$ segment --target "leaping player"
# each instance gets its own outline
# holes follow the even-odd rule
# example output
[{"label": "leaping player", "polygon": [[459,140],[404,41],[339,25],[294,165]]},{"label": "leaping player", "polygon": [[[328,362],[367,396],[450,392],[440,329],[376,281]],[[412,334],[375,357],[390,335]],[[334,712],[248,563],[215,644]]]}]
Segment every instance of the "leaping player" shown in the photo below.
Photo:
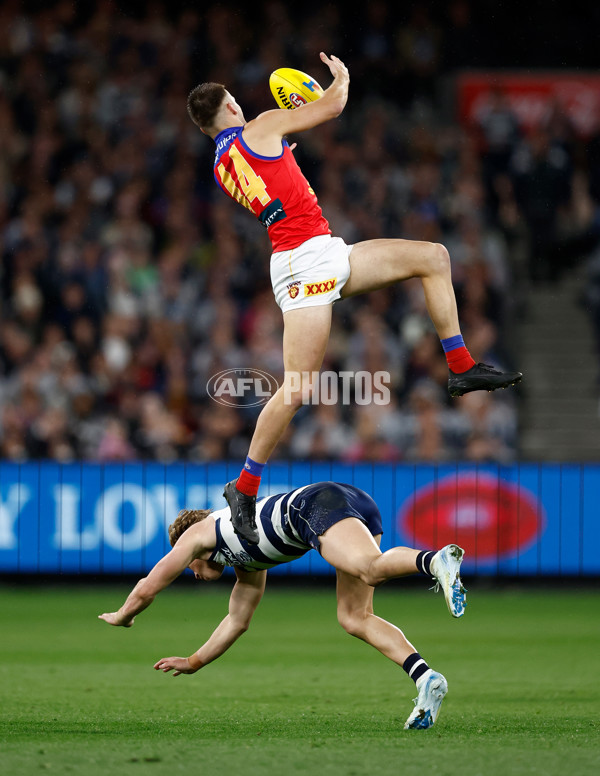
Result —
[{"label": "leaping player", "polygon": [[320,99],[292,110],[273,109],[247,122],[241,108],[222,84],[203,83],[191,90],[186,107],[193,122],[216,142],[214,173],[216,181],[225,193],[252,212],[266,227],[273,246],[270,267],[273,290],[284,317],[283,356],[285,374],[283,384],[264,407],[258,419],[247,458],[238,480],[226,484],[224,494],[231,508],[234,529],[250,543],[259,542],[254,510],[262,471],[283,432],[312,389],[308,382],[297,377],[319,372],[329,338],[333,301],[376,290],[413,277],[421,278],[428,310],[446,355],[449,369],[448,390],[453,397],[477,390],[494,390],[520,382],[521,372],[503,373],[473,360],[461,336],[448,252],[442,244],[398,239],[367,240],[349,247],[341,238],[333,237],[313,191],[296,162],[285,136],[310,129],[340,115],[348,100],[349,70],[339,58],[320,54],[321,61],[329,67],[334,80]]},{"label": "leaping player", "polygon": [[418,693],[414,708],[405,723],[405,729],[426,729],[434,724],[447,689],[446,677],[431,668],[398,627],[373,614],[373,589],[387,580],[421,572],[436,582],[443,591],[450,613],[457,618],[464,614],[467,599],[459,574],[464,551],[453,543],[436,552],[397,547],[382,553],[379,547],[382,531],[381,515],[375,502],[368,494],[354,486],[331,482],[320,482],[262,500],[257,504],[259,541],[256,547],[237,537],[228,507],[212,513],[207,510],[182,510],[168,531],[172,550],[138,583],[118,611],[101,614],[99,618],[114,626],[132,627],[136,615],[148,607],[157,595],[189,566],[197,579],[207,581],[219,579],[226,565],[235,567],[236,580],[229,601],[228,613],[206,642],[189,657],[165,657],[156,662],[153,668],[178,675],[194,673],[219,657],[246,631],[265,590],[267,569],[295,559],[314,548],[337,570],[337,620],[349,634],[365,641],[401,667],[416,684]]}]

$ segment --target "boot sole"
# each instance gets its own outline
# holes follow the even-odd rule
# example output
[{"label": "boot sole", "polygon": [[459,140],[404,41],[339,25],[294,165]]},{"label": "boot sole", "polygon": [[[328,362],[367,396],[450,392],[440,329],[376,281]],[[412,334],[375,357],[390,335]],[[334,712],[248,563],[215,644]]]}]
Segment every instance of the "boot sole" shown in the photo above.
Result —
[{"label": "boot sole", "polygon": [[482,383],[470,386],[468,384],[458,385],[454,384],[452,387],[448,387],[449,395],[454,398],[459,397],[467,393],[480,390],[486,390],[490,392],[500,389],[505,389],[521,382],[522,376],[515,379],[503,381],[493,385]]}]

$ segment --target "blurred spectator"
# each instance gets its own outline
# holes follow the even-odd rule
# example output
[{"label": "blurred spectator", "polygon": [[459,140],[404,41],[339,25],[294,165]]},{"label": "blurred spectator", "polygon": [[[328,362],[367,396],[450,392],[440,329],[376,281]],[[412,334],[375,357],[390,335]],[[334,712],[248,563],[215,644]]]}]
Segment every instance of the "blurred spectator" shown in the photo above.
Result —
[{"label": "blurred spectator", "polygon": [[[600,233],[599,236],[599,244],[589,257],[586,268],[587,281],[584,288],[582,301],[585,306],[590,312],[594,334],[597,361],[600,369]],[[599,370],[598,383],[600,386],[600,372]]]},{"label": "blurred spectator", "polygon": [[135,460],[136,454],[134,449],[127,439],[127,428],[118,418],[108,418],[106,424],[103,435],[97,450],[97,460],[102,462],[117,461]]},{"label": "blurred spectator", "polygon": [[360,407],[355,413],[355,440],[346,451],[343,457],[344,461],[354,463],[363,461],[377,463],[387,463],[401,460],[402,454],[400,448],[387,439],[386,422],[388,413],[385,409],[376,405]]},{"label": "blurred spectator", "polygon": [[342,418],[342,407],[338,404],[329,404],[319,403],[308,417],[304,418],[300,417],[296,425],[297,429],[293,435],[290,447],[290,452],[293,457],[304,459],[329,460],[338,460],[346,454],[354,438],[354,432]]},{"label": "blurred spectator", "polygon": [[462,397],[459,402],[461,418],[461,433],[466,435],[465,457],[469,460],[485,462],[490,461],[504,463],[510,462],[514,456],[517,431],[516,418],[504,404],[493,401],[487,392],[473,392]]},{"label": "blurred spectator", "polygon": [[434,94],[435,80],[440,64],[441,32],[438,26],[432,19],[427,5],[423,2],[417,2],[411,6],[411,17],[408,22],[400,28],[397,37],[397,45],[401,63],[407,68],[408,81],[414,90],[413,95],[418,98],[432,98]]},{"label": "blurred spectator", "polygon": [[487,178],[491,183],[497,176],[507,172],[513,154],[520,136],[520,128],[518,119],[507,98],[501,89],[497,88],[491,91],[488,100],[477,117],[483,143],[483,157]]},{"label": "blurred spectator", "polygon": [[557,227],[561,209],[567,207],[570,198],[572,174],[571,161],[566,150],[558,143],[554,141],[546,130],[540,128],[518,147],[511,162],[512,172],[515,182],[515,191],[528,223],[531,243],[530,248],[530,274],[533,280],[556,280],[560,269],[559,260],[556,252],[558,239]]},{"label": "blurred spectator", "polygon": [[461,68],[470,68],[477,67],[480,63],[482,54],[481,47],[482,41],[481,28],[475,24],[471,7],[469,0],[453,0],[448,4],[447,15],[447,26],[444,31],[443,44],[445,66],[450,70]]},{"label": "blurred spectator", "polygon": [[441,387],[428,378],[415,384],[409,395],[409,401],[402,415],[402,419],[397,439],[407,461],[440,461],[455,457],[459,449],[456,443],[454,428],[454,413],[444,407],[444,394]]}]

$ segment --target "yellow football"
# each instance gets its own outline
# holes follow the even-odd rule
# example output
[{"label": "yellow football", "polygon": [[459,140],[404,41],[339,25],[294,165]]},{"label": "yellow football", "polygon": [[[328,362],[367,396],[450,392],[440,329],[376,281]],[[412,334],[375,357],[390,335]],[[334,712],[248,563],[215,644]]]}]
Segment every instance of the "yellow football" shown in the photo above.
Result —
[{"label": "yellow football", "polygon": [[279,68],[272,73],[269,80],[270,89],[279,107],[285,109],[292,110],[300,106],[317,100],[322,96],[323,90],[315,79],[303,72],[292,68]]}]

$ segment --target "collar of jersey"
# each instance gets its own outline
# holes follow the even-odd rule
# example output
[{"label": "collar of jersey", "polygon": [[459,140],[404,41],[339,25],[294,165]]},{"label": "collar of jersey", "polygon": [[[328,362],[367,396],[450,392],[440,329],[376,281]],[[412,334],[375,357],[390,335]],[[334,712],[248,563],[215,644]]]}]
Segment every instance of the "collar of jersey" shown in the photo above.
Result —
[{"label": "collar of jersey", "polygon": [[214,139],[216,146],[216,157],[217,159],[226,151],[229,146],[235,139],[239,133],[243,129],[243,125],[236,127],[228,127],[217,134]]}]

